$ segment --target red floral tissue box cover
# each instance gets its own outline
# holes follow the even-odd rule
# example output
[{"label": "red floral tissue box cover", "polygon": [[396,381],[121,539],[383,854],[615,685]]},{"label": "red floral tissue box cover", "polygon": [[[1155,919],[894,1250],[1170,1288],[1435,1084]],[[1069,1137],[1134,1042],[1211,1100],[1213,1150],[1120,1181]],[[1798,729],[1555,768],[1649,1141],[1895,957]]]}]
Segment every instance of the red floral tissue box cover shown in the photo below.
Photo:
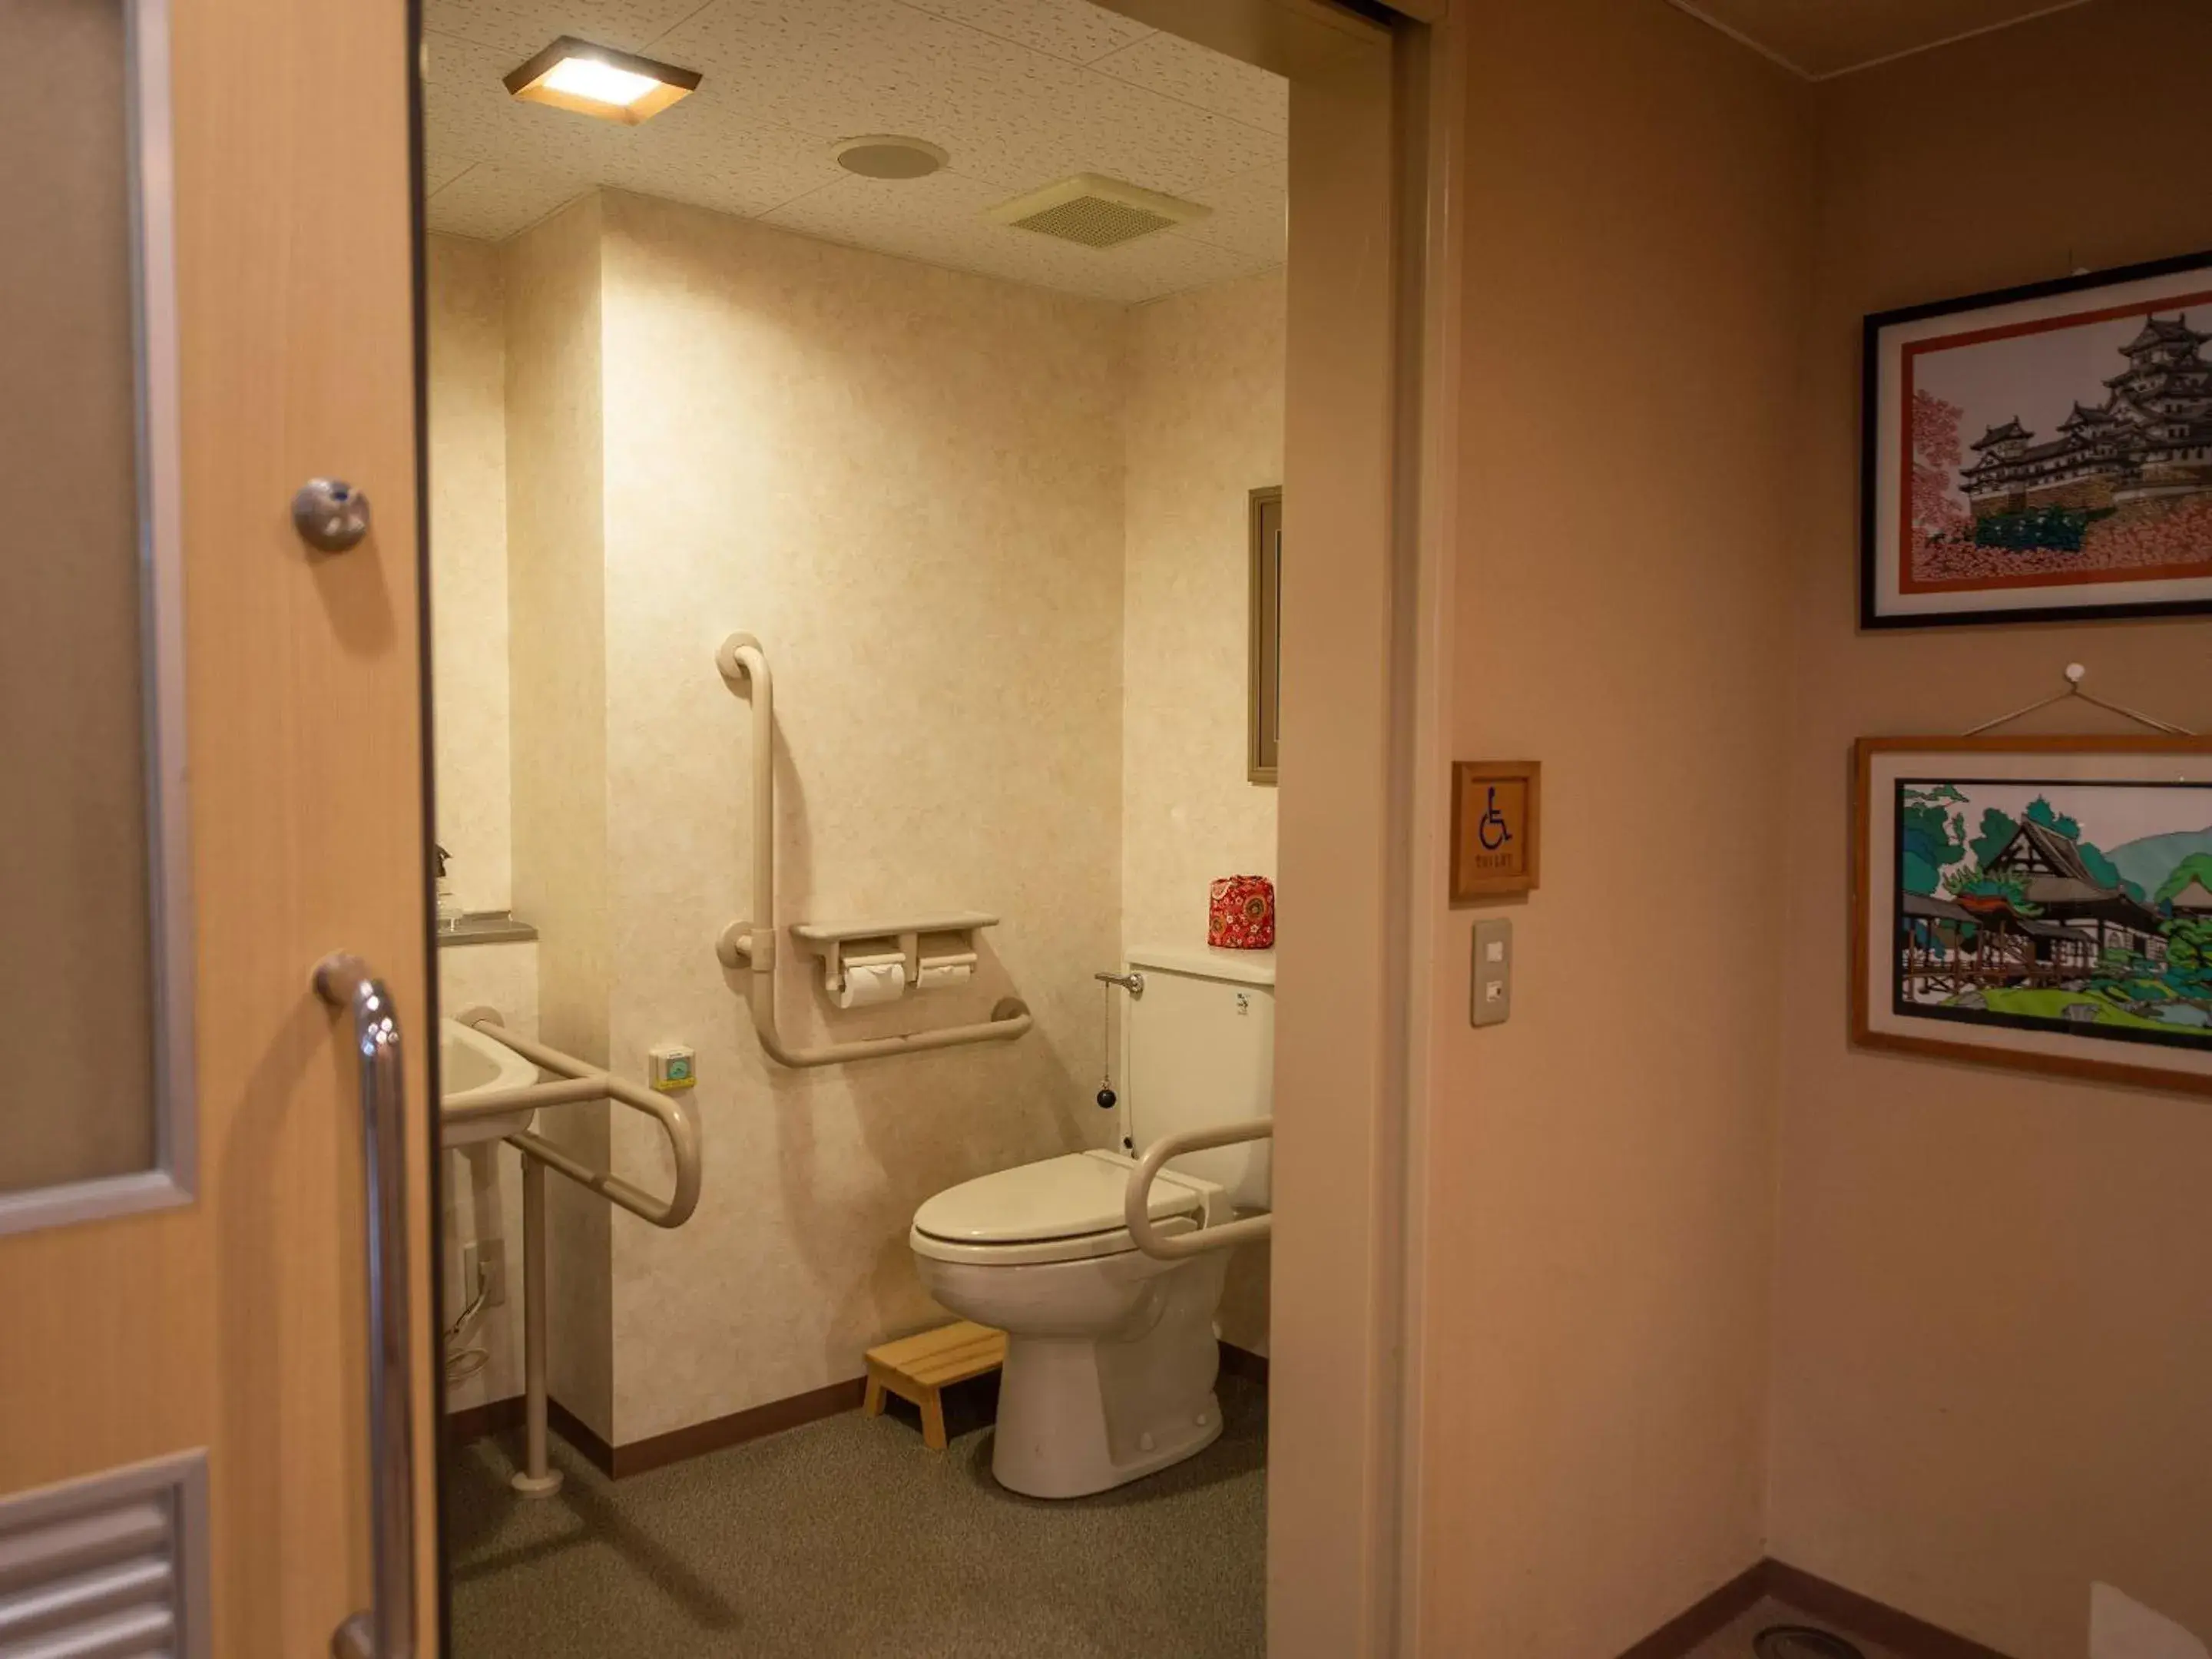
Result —
[{"label": "red floral tissue box cover", "polygon": [[1275,941],[1274,893],[1272,883],[1263,877],[1246,875],[1214,880],[1210,888],[1208,945],[1213,947],[1255,950],[1273,948]]}]

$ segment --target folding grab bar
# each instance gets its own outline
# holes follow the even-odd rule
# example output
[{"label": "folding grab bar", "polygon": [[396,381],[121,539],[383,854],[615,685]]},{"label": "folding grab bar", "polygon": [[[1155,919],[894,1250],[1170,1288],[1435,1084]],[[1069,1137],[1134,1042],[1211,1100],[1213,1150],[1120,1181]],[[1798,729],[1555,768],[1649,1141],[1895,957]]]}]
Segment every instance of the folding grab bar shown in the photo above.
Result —
[{"label": "folding grab bar", "polygon": [[610,1099],[657,1120],[667,1138],[675,1166],[674,1189],[667,1199],[658,1199],[609,1171],[591,1169],[533,1132],[521,1131],[505,1138],[519,1150],[658,1227],[671,1229],[682,1225],[696,1210],[701,1187],[701,1137],[689,1104],[678,1097],[642,1088],[571,1056],[507,1030],[494,1011],[473,1009],[463,1012],[461,1021],[565,1080],[485,1093],[446,1112],[448,1118],[461,1119],[495,1115],[527,1106],[548,1106]]},{"label": "folding grab bar", "polygon": [[481,1117],[517,1109],[609,1099],[655,1119],[667,1137],[675,1167],[673,1191],[663,1200],[607,1170],[592,1169],[532,1131],[520,1131],[505,1137],[523,1155],[524,1313],[526,1453],[524,1468],[511,1478],[515,1490],[530,1496],[546,1496],[559,1489],[561,1478],[549,1465],[546,1304],[549,1278],[544,1170],[550,1168],[659,1228],[674,1229],[689,1219],[696,1207],[702,1179],[699,1128],[686,1101],[637,1086],[562,1052],[507,1030],[495,1010],[477,1008],[462,1012],[458,1019],[562,1079],[483,1094],[445,1113],[450,1118]]},{"label": "folding grab bar", "polygon": [[1269,1239],[1272,1233],[1272,1214],[1261,1214],[1172,1235],[1162,1235],[1151,1218],[1149,1207],[1151,1188],[1164,1165],[1174,1158],[1192,1152],[1273,1137],[1273,1120],[1269,1117],[1240,1121],[1212,1128],[1190,1131],[1164,1137],[1149,1146],[1130,1175],[1125,1195],[1125,1224],[1138,1249],[1149,1256],[1172,1261]]},{"label": "folding grab bar", "polygon": [[761,642],[750,634],[737,633],[727,636],[715,653],[717,665],[726,678],[750,683],[753,823],[751,892],[753,921],[732,922],[717,939],[717,955],[731,969],[748,968],[745,998],[763,1052],[785,1066],[801,1068],[1019,1037],[1031,1028],[1032,1016],[1018,998],[1001,999],[986,1022],[884,1037],[808,1047],[788,1046],[781,1036],[775,1004],[776,961],[775,911],[774,708],[772,676]]},{"label": "folding grab bar", "polygon": [[349,1617],[333,1634],[331,1647],[335,1659],[410,1659],[416,1650],[416,1620],[409,1251],[406,1211],[405,1100],[400,1025],[389,991],[360,958],[340,951],[324,958],[313,970],[313,987],[324,1003],[352,1012],[363,1135],[370,1366],[368,1391],[370,1445],[372,1606]]}]

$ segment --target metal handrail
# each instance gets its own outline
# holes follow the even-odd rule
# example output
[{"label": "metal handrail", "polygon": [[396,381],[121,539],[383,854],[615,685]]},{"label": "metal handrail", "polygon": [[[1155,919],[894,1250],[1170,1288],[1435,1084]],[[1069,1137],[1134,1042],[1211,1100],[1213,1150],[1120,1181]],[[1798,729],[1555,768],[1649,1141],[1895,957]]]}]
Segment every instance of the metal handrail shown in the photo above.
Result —
[{"label": "metal handrail", "polygon": [[656,1226],[669,1230],[682,1225],[696,1210],[702,1183],[701,1135],[689,1103],[675,1097],[641,1088],[575,1058],[508,1030],[493,1011],[472,1010],[463,1014],[462,1022],[565,1080],[477,1095],[446,1113],[458,1119],[492,1115],[524,1107],[578,1103],[606,1097],[655,1119],[666,1134],[674,1163],[674,1190],[660,1200],[608,1170],[592,1169],[532,1131],[519,1131],[505,1138],[520,1151]]},{"label": "metal handrail", "polygon": [[799,1068],[1017,1038],[1031,1029],[1033,1017],[1018,998],[1000,999],[988,1021],[909,1034],[805,1047],[789,1046],[781,1036],[775,1003],[776,934],[775,921],[774,703],[772,675],[759,640],[750,634],[729,635],[716,652],[716,663],[726,678],[750,683],[753,818],[751,896],[754,921],[732,922],[717,939],[717,954],[728,968],[747,967],[746,1001],[763,1050],[783,1066]]},{"label": "metal handrail", "polygon": [[313,970],[313,988],[325,1004],[353,1013],[363,1138],[369,1348],[368,1407],[373,1601],[369,1608],[349,1615],[333,1634],[331,1647],[336,1659],[411,1659],[416,1650],[416,1618],[412,1413],[412,1340],[407,1216],[406,1111],[401,1030],[390,993],[359,957],[341,951],[325,957]]},{"label": "metal handrail", "polygon": [[1162,1234],[1151,1217],[1149,1207],[1151,1188],[1164,1165],[1172,1158],[1192,1152],[1273,1137],[1272,1116],[1237,1121],[1212,1128],[1190,1131],[1162,1137],[1147,1149],[1129,1176],[1125,1195],[1124,1225],[1140,1252],[1160,1259],[1173,1261],[1271,1238],[1273,1214],[1259,1214],[1207,1227],[1201,1219],[1195,1231],[1172,1235]]}]

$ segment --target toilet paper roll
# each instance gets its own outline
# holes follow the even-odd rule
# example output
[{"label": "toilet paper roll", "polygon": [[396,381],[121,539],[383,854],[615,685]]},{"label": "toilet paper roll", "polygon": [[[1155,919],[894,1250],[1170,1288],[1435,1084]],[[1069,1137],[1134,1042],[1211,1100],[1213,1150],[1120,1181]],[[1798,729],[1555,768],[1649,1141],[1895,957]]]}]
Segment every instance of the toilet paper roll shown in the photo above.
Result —
[{"label": "toilet paper roll", "polygon": [[973,966],[967,963],[932,964],[925,963],[920,968],[918,989],[924,991],[965,987],[973,977]]},{"label": "toilet paper roll", "polygon": [[844,986],[833,994],[837,1006],[842,1009],[866,1007],[895,1001],[906,992],[903,963],[894,963],[879,965],[854,965],[846,967]]}]

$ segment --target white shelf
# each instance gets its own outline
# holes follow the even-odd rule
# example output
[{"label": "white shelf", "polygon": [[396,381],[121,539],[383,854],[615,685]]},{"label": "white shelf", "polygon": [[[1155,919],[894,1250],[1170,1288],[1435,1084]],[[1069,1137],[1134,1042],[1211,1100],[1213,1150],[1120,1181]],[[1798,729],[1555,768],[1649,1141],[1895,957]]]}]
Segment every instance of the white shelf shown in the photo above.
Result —
[{"label": "white shelf", "polygon": [[907,934],[967,933],[997,925],[1000,918],[994,915],[975,912],[955,912],[884,921],[834,923],[797,923],[791,926],[793,936],[812,947],[855,939],[893,938]]}]

